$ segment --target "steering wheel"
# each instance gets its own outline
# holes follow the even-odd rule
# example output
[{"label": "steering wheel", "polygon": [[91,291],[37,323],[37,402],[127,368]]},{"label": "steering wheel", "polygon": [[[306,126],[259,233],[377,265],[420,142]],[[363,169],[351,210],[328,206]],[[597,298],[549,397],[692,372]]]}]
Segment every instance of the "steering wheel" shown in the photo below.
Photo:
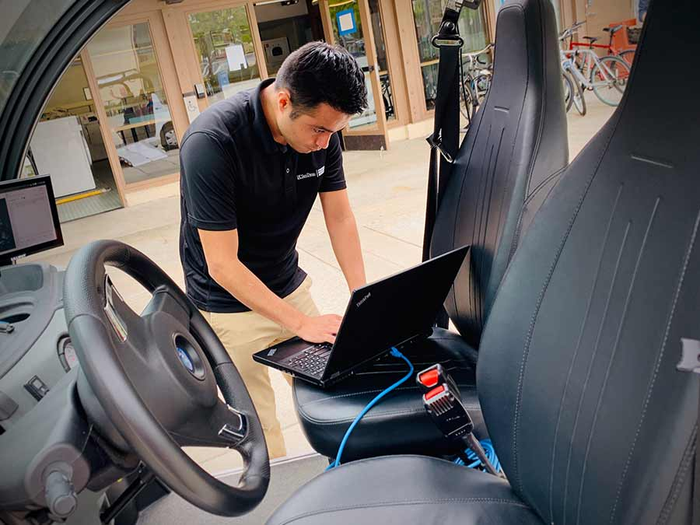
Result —
[{"label": "steering wheel", "polygon": [[[79,396],[92,421],[99,420],[92,397],[118,434],[110,439],[117,448],[129,448],[169,487],[189,502],[208,512],[224,516],[239,516],[252,510],[264,497],[269,483],[269,460],[261,424],[243,381],[218,337],[191,301],[159,267],[138,250],[116,241],[96,241],[82,248],[74,255],[65,274],[64,301],[67,326],[84,375],[79,381]],[[182,450],[182,446],[226,447],[240,451],[246,467],[236,488],[225,484],[203,470]],[[136,314],[121,298],[105,272],[105,266],[117,267],[135,279],[153,295],[142,315]],[[225,402],[217,395],[217,385],[222,392]]]}]

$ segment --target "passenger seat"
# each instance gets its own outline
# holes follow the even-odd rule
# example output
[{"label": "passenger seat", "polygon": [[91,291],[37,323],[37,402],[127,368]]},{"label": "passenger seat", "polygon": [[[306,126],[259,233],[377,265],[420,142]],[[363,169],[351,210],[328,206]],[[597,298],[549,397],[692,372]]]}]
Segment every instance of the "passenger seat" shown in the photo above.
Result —
[{"label": "passenger seat", "polygon": [[[522,235],[568,162],[568,143],[555,15],[550,0],[513,0],[499,11],[492,86],[486,100],[476,115],[460,148],[438,212],[431,247],[433,257],[464,245],[472,247],[445,304],[449,316],[459,333],[437,328],[429,339],[404,350],[418,370],[440,361],[458,381],[466,405],[471,410],[479,434],[485,435],[475,383],[475,371],[480,337],[491,306],[508,264]],[[300,380],[294,382],[294,397],[302,427],[313,449],[333,458],[350,423],[373,397],[405,373],[405,363],[388,358],[324,391]],[[385,454],[414,453],[441,455],[451,449],[423,409],[420,393],[412,380],[394,392],[368,413],[354,431],[343,455],[344,461]]]}]

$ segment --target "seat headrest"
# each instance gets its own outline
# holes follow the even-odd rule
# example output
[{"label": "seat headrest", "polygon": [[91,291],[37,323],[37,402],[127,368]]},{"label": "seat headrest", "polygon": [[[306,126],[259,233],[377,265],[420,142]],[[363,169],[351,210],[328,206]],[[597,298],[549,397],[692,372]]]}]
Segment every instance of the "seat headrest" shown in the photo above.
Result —
[{"label": "seat headrest", "polygon": [[700,38],[688,38],[688,35],[697,35],[697,22],[700,18],[700,3],[693,0],[680,0],[669,2],[652,2],[637,50],[630,79],[623,99],[618,109],[620,118],[619,125],[629,131],[631,155],[645,158],[645,152],[653,149],[655,157],[645,160],[662,165],[667,164],[672,152],[677,151],[679,140],[691,138],[686,128],[700,124],[700,112],[698,108],[697,95],[700,91],[700,70],[693,66],[693,57],[697,57],[700,52]]}]

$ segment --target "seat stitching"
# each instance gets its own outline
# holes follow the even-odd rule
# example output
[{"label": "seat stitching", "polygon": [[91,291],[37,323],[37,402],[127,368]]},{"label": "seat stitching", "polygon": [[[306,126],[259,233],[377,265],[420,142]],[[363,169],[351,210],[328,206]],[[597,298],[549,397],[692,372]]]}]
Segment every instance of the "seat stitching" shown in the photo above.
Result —
[{"label": "seat stitching", "polygon": [[[541,116],[536,137],[533,156],[532,154],[527,171],[528,176],[525,196],[529,195],[533,172],[536,164],[544,133],[548,105],[547,102],[549,95],[547,88],[549,84],[546,80],[548,78],[547,57],[549,49],[547,43],[546,30],[539,31],[542,54],[541,53],[543,76],[544,80],[540,94],[540,100]],[[545,27],[545,18],[544,11],[539,9],[540,27]],[[560,53],[557,48],[557,58]],[[557,67],[555,74],[559,73]],[[557,65],[560,60],[557,59]]]},{"label": "seat stitching", "polygon": [[[479,295],[480,262],[483,256],[484,248],[479,236],[481,231],[481,224],[483,220],[483,214],[486,189],[488,185],[488,178],[489,168],[493,154],[493,147],[491,143],[491,137],[494,133],[494,125],[492,121],[489,126],[480,165],[479,176],[479,183],[476,193],[478,199],[474,208],[472,230],[470,241],[477,246],[477,250],[470,249],[470,265],[468,278],[470,294],[469,299],[470,308],[468,320],[471,333],[479,333],[478,325]],[[457,308],[456,293],[454,298],[455,308]],[[457,221],[454,226],[455,232],[458,226]]]},{"label": "seat stitching", "polygon": [[662,344],[661,351],[658,356],[652,379],[647,391],[640,420],[636,430],[635,434],[618,487],[610,518],[610,522],[612,522],[616,513],[622,490],[636,445],[642,429],[646,416],[651,397],[651,393],[654,388],[668,340],[671,326],[675,313],[676,308],[689,263],[696,241],[698,229],[700,225],[700,212],[699,210],[695,223],[692,235],[686,252],[677,287],[674,294],[674,297],[669,314]]},{"label": "seat stitching", "polygon": [[[304,419],[309,422],[319,426],[332,426],[351,422],[356,418],[352,417],[334,419],[332,420],[322,420],[310,415],[306,412],[300,409],[299,412]],[[422,408],[411,410],[407,409],[382,412],[372,415],[368,414],[363,417],[363,421],[374,420],[385,418],[388,416],[424,414],[425,412]],[[479,405],[471,406],[465,404],[466,408],[472,412],[481,412]]]},{"label": "seat stitching", "polygon": [[[518,122],[515,127],[516,133],[520,130],[520,126],[522,122],[523,114],[528,91],[530,84],[530,75],[528,70],[525,81],[525,88],[523,91],[522,99],[519,106],[520,110],[518,114]],[[479,318],[474,323],[478,328],[479,337],[483,335],[486,322],[488,319],[484,320],[484,301],[479,310]],[[521,12],[524,17],[525,9],[520,5],[512,5],[502,7],[500,13],[513,10]],[[515,141],[511,149],[510,160],[508,171],[509,174],[512,166],[513,154],[515,147]],[[494,75],[493,81],[496,79],[496,60],[498,53],[494,53],[494,61],[493,65]],[[525,33],[525,56],[528,56],[527,45],[527,30]],[[499,152],[500,150],[500,143],[503,139],[503,135],[505,131],[505,126],[501,130],[501,137],[499,143]],[[495,246],[498,247],[500,234],[496,240]],[[488,287],[488,282],[485,280],[485,287]],[[472,312],[476,312],[476,306],[474,306]]]},{"label": "seat stitching", "polygon": [[453,503],[488,503],[503,504],[525,509],[532,510],[530,507],[523,503],[511,500],[494,498],[451,498],[447,499],[409,500],[380,502],[369,504],[362,504],[323,508],[317,510],[304,513],[286,520],[280,525],[286,525],[305,518],[327,513],[339,512],[351,510],[384,507],[404,506],[413,505],[437,505]]},{"label": "seat stitching", "polygon": [[[563,501],[563,507],[567,506],[570,481],[570,476],[574,447],[574,440],[578,431],[580,418],[582,409],[588,388],[592,372],[600,347],[604,329],[610,308],[614,290],[626,245],[631,227],[631,222],[628,222],[625,229],[623,238],[619,248],[614,269],[612,273],[612,280],[608,288],[607,296],[592,352],[588,363],[584,382],[580,391],[580,395],[578,400],[574,423],[571,433],[571,438],[569,442]],[[576,476],[582,483],[580,476]],[[564,516],[564,523],[566,523],[566,516]]]},{"label": "seat stitching", "polygon": [[585,315],[582,323],[575,350],[572,357],[559,406],[553,442],[549,486],[549,521],[554,522],[553,498],[554,476],[557,446],[557,441],[564,402],[566,397],[574,367],[581,345],[585,329],[589,319],[595,290],[598,286],[605,248],[608,242],[612,225],[624,186],[620,185],[616,199],[614,203],[602,245],[594,278],[589,297]]},{"label": "seat stitching", "polygon": [[[424,410],[409,410],[405,409],[403,410],[399,410],[384,412],[380,414],[376,414],[371,416],[368,414],[364,416],[362,420],[365,421],[388,416],[416,414],[424,413]],[[307,413],[304,413],[305,419],[318,425],[323,426],[327,426],[336,425],[342,423],[352,422],[355,418],[354,417],[344,418],[340,418],[332,420],[320,420],[315,418]]]},{"label": "seat stitching", "polygon": [[[610,376],[611,369],[618,351],[623,329],[626,323],[629,307],[633,293],[634,293],[640,266],[646,249],[650,233],[660,205],[661,197],[657,197],[654,207],[651,213],[644,237],[641,244],[626,296],[615,340],[598,397],[592,423],[589,427],[589,432],[581,475],[581,482],[579,488],[579,495],[577,507],[577,517],[576,524],[580,523],[581,509],[581,504],[583,497],[583,490],[590,452],[594,433],[603,399],[605,394]],[[611,290],[614,286],[614,280],[611,286]]]},{"label": "seat stitching", "polygon": [[[454,219],[451,235],[450,246],[454,248],[455,242],[457,225],[459,222],[459,204],[465,189],[467,179],[466,174],[469,170],[472,163],[472,158],[479,142],[478,140],[484,119],[482,114],[478,118],[478,122],[477,126],[470,126],[460,148],[465,147],[472,136],[474,136],[469,153],[464,166],[464,172],[465,176],[462,177],[456,202],[457,206],[455,210]],[[457,311],[456,304],[456,289],[453,283],[450,289],[454,304],[455,312]],[[434,237],[437,226],[440,213],[439,206],[435,213],[436,217],[433,235]],[[481,111],[486,111],[488,100],[488,93],[487,98],[484,103],[484,109]],[[450,171],[450,179],[453,175],[454,167]],[[428,241],[432,246],[432,238]],[[475,238],[472,233],[471,239]],[[448,189],[446,184],[445,189]]]},{"label": "seat stitching", "polygon": [[[344,394],[329,396],[323,398],[310,401],[304,403],[304,406],[307,406],[316,403],[324,402],[329,400],[345,398],[349,397],[362,396],[360,395],[379,393],[385,389],[378,388],[378,389],[367,390],[359,392],[353,392]],[[393,392],[401,391],[418,390],[418,388],[412,386],[410,387],[396,388]]]},{"label": "seat stitching", "polygon": [[[495,228],[495,237],[493,245],[493,256],[487,272],[482,279],[484,286],[484,290],[481,295],[480,316],[479,326],[480,334],[482,334],[487,315],[485,311],[487,295],[491,281],[497,253],[501,251],[500,243],[503,235],[504,227],[502,227],[504,220],[509,215],[510,209],[510,200],[507,204],[506,199],[510,185],[512,168],[513,157],[515,148],[515,139],[513,141],[507,166],[506,184],[502,184],[499,194],[499,202],[501,203],[497,210],[497,222]],[[500,151],[505,133],[505,125],[501,131],[501,136],[494,171],[494,175],[496,173]],[[524,97],[523,104],[520,109],[519,122],[522,120],[522,115],[524,111]],[[527,92],[527,86],[529,80],[526,84],[525,92]],[[496,184],[492,184],[492,192],[495,185]],[[489,205],[489,216],[490,212],[491,203]]]},{"label": "seat stitching", "polygon": [[564,166],[548,176],[538,185],[526,199],[523,204],[523,209],[538,195],[540,191],[554,179],[558,176],[562,174],[569,166]]},{"label": "seat stitching", "polygon": [[[325,402],[330,400],[360,396],[368,394],[374,394],[382,392],[384,389],[379,388],[377,389],[367,390],[359,392],[352,392],[350,393],[332,396],[328,396],[323,398],[317,399],[303,403],[303,406],[307,406],[318,403]],[[401,391],[416,391],[419,389],[416,387],[406,387],[394,389],[394,392]],[[475,390],[475,388],[472,388],[468,385],[462,385],[458,383],[458,385],[468,391],[471,390]]]},{"label": "seat stitching", "polygon": [[571,230],[593,181],[597,174],[620,120],[618,116],[606,141],[578,201],[561,240],[538,297],[526,337],[520,369],[516,394],[516,403],[512,437],[514,484],[520,491],[522,487],[520,473],[518,467],[518,449],[517,434],[519,429],[520,409],[525,368],[534,329],[545,293],[551,280]]},{"label": "seat stitching", "polygon": [[686,476],[690,471],[690,466],[694,464],[694,454],[697,453],[696,448],[696,443],[698,428],[697,423],[691,435],[672,486],[672,491],[661,510],[657,524],[664,525],[667,521],[681,491],[685,482]]},{"label": "seat stitching", "polygon": [[[360,392],[350,392],[346,394],[340,394],[333,396],[328,396],[303,403],[303,406],[308,406],[317,403],[323,403],[335,399],[342,399],[344,398],[362,396],[368,394],[377,394],[385,390],[382,388],[376,388],[378,389],[364,390]],[[401,388],[395,388],[394,392],[402,391],[403,392],[418,390],[418,387],[412,386],[408,386]],[[458,382],[458,386],[463,387],[460,389],[468,391],[473,390],[477,390],[471,385],[463,385]]]},{"label": "seat stitching", "polygon": [[[489,222],[491,208],[494,203],[493,192],[496,186],[495,182],[497,177],[497,173],[500,153],[503,143],[503,139],[505,134],[505,127],[501,127],[497,148],[492,144],[491,158],[489,162],[489,175],[487,180],[489,187],[488,196],[482,209],[483,227],[480,226],[480,237],[479,241],[482,248],[479,254],[479,294],[477,298],[478,306],[475,312],[478,334],[480,335],[483,329],[484,317],[483,313],[485,292],[488,286],[491,271],[493,267],[493,259],[489,265],[487,261],[486,249],[489,232]],[[512,152],[516,145],[511,148],[511,159],[512,157]],[[501,227],[497,225],[496,233]],[[494,247],[498,247],[497,240]],[[484,269],[488,266],[488,270]]]},{"label": "seat stitching", "polygon": [[[532,179],[532,173],[539,151],[540,143],[546,117],[546,106],[543,100],[546,100],[546,90],[547,82],[544,82],[540,101],[542,109],[540,116],[537,136],[533,154],[530,158],[529,165],[526,171],[528,175],[524,196],[527,197]],[[521,207],[516,224],[508,256],[506,260],[508,262],[511,260],[520,239],[520,227],[522,220],[524,208]],[[543,54],[546,53],[546,46],[545,31],[541,31],[540,34]],[[530,81],[530,72],[528,67],[527,84],[524,93],[522,107],[524,107],[526,97]],[[525,32],[526,50],[526,56],[529,56],[528,48],[527,27]],[[543,74],[546,79],[546,57],[543,57]],[[517,128],[519,131],[523,111],[521,110]],[[542,13],[540,10],[540,22],[543,21]]]}]

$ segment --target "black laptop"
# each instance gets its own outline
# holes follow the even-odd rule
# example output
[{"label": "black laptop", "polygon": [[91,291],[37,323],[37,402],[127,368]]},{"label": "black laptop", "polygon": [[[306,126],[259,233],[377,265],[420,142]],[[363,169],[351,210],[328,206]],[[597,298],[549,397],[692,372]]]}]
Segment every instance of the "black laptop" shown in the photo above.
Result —
[{"label": "black laptop", "polygon": [[465,246],[426,261],[416,266],[353,291],[334,344],[326,343],[309,343],[297,337],[258,352],[252,356],[255,361],[280,370],[322,387],[326,387],[346,377],[359,367],[388,353],[392,346],[402,346],[417,338],[429,336],[438,313],[455,279],[469,248]]}]

